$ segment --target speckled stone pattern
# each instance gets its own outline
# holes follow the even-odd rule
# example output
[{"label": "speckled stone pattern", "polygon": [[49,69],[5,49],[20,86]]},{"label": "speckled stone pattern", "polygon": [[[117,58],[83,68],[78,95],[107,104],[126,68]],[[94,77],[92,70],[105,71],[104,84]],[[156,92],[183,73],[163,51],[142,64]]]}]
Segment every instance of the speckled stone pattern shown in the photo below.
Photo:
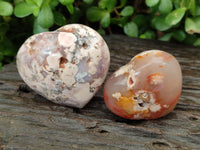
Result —
[{"label": "speckled stone pattern", "polygon": [[121,67],[116,71],[112,74],[106,82],[104,89],[104,98],[107,105],[110,110],[116,114],[122,117],[129,119],[155,119],[163,116],[167,114],[173,110],[176,105],[181,93],[182,87],[182,75],[180,66],[178,62],[175,57],[170,54],[163,51],[157,50],[149,50],[141,53],[137,55],[127,64]]},{"label": "speckled stone pattern", "polygon": [[103,82],[107,74],[110,62],[110,57],[109,50],[106,43],[100,35],[94,30],[86,26],[78,24],[70,24],[62,27],[56,31],[50,32],[46,32],[34,35],[25,41],[25,42],[21,47],[17,55],[17,67],[20,74],[23,80],[34,90],[41,95],[54,102],[65,105],[81,108],[85,106],[95,94]]}]

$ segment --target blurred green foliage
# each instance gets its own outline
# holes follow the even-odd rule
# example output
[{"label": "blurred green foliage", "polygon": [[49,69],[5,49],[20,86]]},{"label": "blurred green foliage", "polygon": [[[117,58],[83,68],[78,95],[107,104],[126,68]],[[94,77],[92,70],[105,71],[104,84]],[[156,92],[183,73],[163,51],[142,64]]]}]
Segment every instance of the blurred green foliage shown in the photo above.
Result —
[{"label": "blurred green foliage", "polygon": [[59,27],[71,23],[80,23],[88,25],[96,29],[100,34],[123,33],[128,36],[133,37],[137,37],[145,39],[156,39],[164,41],[168,41],[172,40],[196,46],[200,46],[200,0],[121,0],[0,0],[0,69],[3,64],[13,61],[18,49],[25,39],[34,34],[51,30],[54,30]]}]

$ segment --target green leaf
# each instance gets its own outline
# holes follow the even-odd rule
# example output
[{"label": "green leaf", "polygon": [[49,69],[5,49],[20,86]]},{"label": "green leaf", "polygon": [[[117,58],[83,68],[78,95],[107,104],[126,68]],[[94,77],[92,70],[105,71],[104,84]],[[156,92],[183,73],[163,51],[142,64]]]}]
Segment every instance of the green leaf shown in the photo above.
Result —
[{"label": "green leaf", "polygon": [[42,4],[42,7],[49,5],[50,5],[52,0],[44,0]]},{"label": "green leaf", "polygon": [[24,2],[24,0],[14,0],[14,5],[17,5],[19,3]]},{"label": "green leaf", "polygon": [[67,4],[66,6],[70,14],[73,14],[74,13],[74,9],[73,4]]},{"label": "green leaf", "polygon": [[115,0],[101,0],[98,4],[99,8],[103,9],[107,8],[107,9],[110,13],[114,8],[117,3],[117,1]]},{"label": "green leaf", "polygon": [[93,3],[94,0],[83,0],[83,2],[89,5]]},{"label": "green leaf", "polygon": [[152,7],[158,4],[159,0],[146,0],[145,2],[148,7]]},{"label": "green leaf", "polygon": [[180,5],[182,0],[173,0],[173,4],[175,8],[176,9],[182,7]]},{"label": "green leaf", "polygon": [[124,26],[123,30],[124,28],[124,33],[129,36],[132,37],[138,37],[138,28],[136,24],[132,21],[133,22],[129,22]]},{"label": "green leaf", "polygon": [[196,35],[193,35],[187,34],[185,39],[184,42],[185,43],[189,45],[193,45],[194,43],[198,38],[197,39]]},{"label": "green leaf", "polygon": [[165,17],[165,15],[160,15],[162,16],[155,16],[152,20],[152,24],[154,28],[160,31],[165,31],[171,28],[171,25],[167,24],[165,20],[166,20]]},{"label": "green leaf", "polygon": [[196,10],[195,13],[196,16],[200,15],[200,6],[197,5],[195,9]]},{"label": "green leaf", "polygon": [[200,38],[199,38],[192,44],[195,46],[200,46]]},{"label": "green leaf", "polygon": [[106,13],[102,19],[101,20],[101,24],[103,28],[107,28],[110,24],[110,13]]},{"label": "green leaf", "polygon": [[128,17],[121,17],[119,18],[111,18],[111,22],[112,24],[116,24],[121,27],[122,27],[126,24],[128,19],[130,18]]},{"label": "green leaf", "polygon": [[186,37],[186,35],[184,31],[182,30],[177,30],[172,33],[173,38],[180,42],[182,42]]},{"label": "green leaf", "polygon": [[196,0],[190,0],[188,8],[189,8],[190,13],[194,16],[196,15]]},{"label": "green leaf", "polygon": [[14,12],[15,16],[16,16],[20,18],[26,17],[27,16],[33,13],[34,9],[38,8],[35,6],[36,5],[26,3],[24,2],[20,3],[15,6]]},{"label": "green leaf", "polygon": [[106,34],[105,30],[101,29],[97,30],[98,33],[102,35],[105,35]]},{"label": "green leaf", "polygon": [[40,12],[40,8],[39,7],[33,10],[33,14],[35,17],[39,17],[38,16]]},{"label": "green leaf", "polygon": [[107,5],[107,3],[110,1],[108,0],[100,0],[98,4],[98,7],[102,9],[105,9]]},{"label": "green leaf", "polygon": [[199,33],[200,33],[200,15],[199,17],[191,18],[186,18],[185,23],[185,31],[190,34]]},{"label": "green leaf", "polygon": [[38,7],[42,7],[41,6],[43,2],[43,0],[35,0],[35,4],[36,3]]},{"label": "green leaf", "polygon": [[133,22],[135,22],[139,28],[140,27],[148,24],[148,18],[147,17],[149,16],[138,14],[140,15],[136,15],[133,19]]},{"label": "green leaf", "polygon": [[170,41],[171,37],[172,37],[172,33],[168,33],[166,34],[160,38],[158,39],[161,41]]},{"label": "green leaf", "polygon": [[180,3],[180,7],[184,7],[187,8],[189,6],[190,0],[181,0]]},{"label": "green leaf", "polygon": [[159,11],[163,14],[167,14],[168,13],[172,10],[173,6],[171,0],[160,0],[159,7],[158,6]]},{"label": "green leaf", "polygon": [[66,24],[66,18],[62,15],[64,14],[59,13],[61,12],[55,11],[54,14],[55,22],[57,25],[62,26]]},{"label": "green leaf", "polygon": [[5,56],[11,56],[12,57],[16,55],[15,47],[14,46],[12,42],[11,42],[6,36],[2,42],[0,42],[0,51],[4,53],[2,54]]},{"label": "green leaf", "polygon": [[70,15],[70,23],[77,23],[79,20],[81,16],[81,12],[79,8],[78,7],[74,7],[74,11],[73,15]]},{"label": "green leaf", "polygon": [[54,17],[51,9],[49,5],[45,5],[47,6],[43,6],[39,14],[38,19],[38,23],[41,27],[46,28],[50,28],[54,23]]},{"label": "green leaf", "polygon": [[59,1],[62,5],[66,5],[74,3],[74,0],[59,0]]},{"label": "green leaf", "polygon": [[181,21],[181,20],[184,16],[186,9],[187,8],[179,8],[175,10],[168,14],[165,20],[167,24],[168,23],[170,25],[175,25]]},{"label": "green leaf", "polygon": [[50,5],[51,9],[53,9],[59,4],[58,0],[51,0]]},{"label": "green leaf", "polygon": [[139,36],[140,38],[145,39],[155,39],[156,36],[154,31],[150,30],[147,30],[147,31]]},{"label": "green leaf", "polygon": [[122,9],[121,14],[120,12],[121,16],[131,16],[134,12],[134,8],[131,6],[128,6],[124,7],[124,9]]},{"label": "green leaf", "polygon": [[117,0],[109,0],[109,3],[107,5],[107,10],[110,12],[113,10],[117,3]]},{"label": "green leaf", "polygon": [[101,9],[97,7],[92,7],[88,9],[86,13],[87,19],[92,22],[96,22],[101,20],[107,12],[106,11]]},{"label": "green leaf", "polygon": [[32,0],[26,0],[24,1],[28,4],[32,4],[35,5],[36,3]]},{"label": "green leaf", "polygon": [[125,6],[127,2],[127,0],[120,0],[120,5],[116,8],[121,8]]},{"label": "green leaf", "polygon": [[9,25],[5,23],[0,23],[0,42],[1,40],[1,36],[3,38],[8,30],[9,30]]},{"label": "green leaf", "polygon": [[8,16],[12,15],[13,11],[13,9],[12,5],[8,2],[4,1],[0,1],[0,16]]},{"label": "green leaf", "polygon": [[39,8],[40,8],[43,2],[43,0],[25,0],[26,3],[31,5],[35,5]]},{"label": "green leaf", "polygon": [[48,28],[44,28],[39,25],[37,19],[35,19],[33,27],[33,33],[35,34],[45,32],[49,31],[48,30]]},{"label": "green leaf", "polygon": [[36,3],[32,0],[25,0],[26,3],[30,4],[34,4]]}]

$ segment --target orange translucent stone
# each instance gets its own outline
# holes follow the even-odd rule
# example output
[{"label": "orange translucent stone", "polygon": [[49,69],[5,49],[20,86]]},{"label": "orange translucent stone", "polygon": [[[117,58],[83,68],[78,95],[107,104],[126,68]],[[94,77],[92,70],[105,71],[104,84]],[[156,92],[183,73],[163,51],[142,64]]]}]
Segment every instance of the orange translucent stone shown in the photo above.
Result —
[{"label": "orange translucent stone", "polygon": [[182,75],[180,66],[178,62],[175,57],[170,54],[163,51],[157,50],[149,50],[141,53],[137,55],[126,65],[121,67],[110,76],[106,82],[104,88],[104,99],[107,106],[111,111],[117,115],[127,119],[136,119],[134,120],[143,119],[155,119],[166,115],[172,111],[175,107],[180,96],[182,88]]}]

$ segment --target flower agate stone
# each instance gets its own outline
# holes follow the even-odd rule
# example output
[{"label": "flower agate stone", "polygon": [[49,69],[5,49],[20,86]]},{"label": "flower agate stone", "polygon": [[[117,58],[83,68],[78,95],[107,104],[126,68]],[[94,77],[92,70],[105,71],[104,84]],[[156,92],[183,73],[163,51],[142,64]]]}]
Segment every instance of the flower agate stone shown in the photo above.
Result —
[{"label": "flower agate stone", "polygon": [[17,58],[17,64],[18,70],[23,80],[35,91],[41,95],[54,102],[57,103],[74,107],[82,108],[87,104],[97,91],[103,82],[106,76],[109,67],[110,59],[109,49],[108,49],[107,45],[103,39],[97,32],[90,28],[86,26],[78,24],[70,24],[62,27],[56,31],[50,32],[46,32],[34,35],[25,41],[25,42],[21,47],[18,53]]},{"label": "flower agate stone", "polygon": [[174,109],[180,96],[182,88],[182,75],[180,66],[177,60],[170,54],[163,51],[157,50],[149,50],[141,53],[137,55],[127,64],[123,66],[113,73],[106,82],[104,88],[104,99],[107,106],[111,111],[117,115],[127,119],[136,119],[134,120],[143,119],[155,119],[166,115]]}]

